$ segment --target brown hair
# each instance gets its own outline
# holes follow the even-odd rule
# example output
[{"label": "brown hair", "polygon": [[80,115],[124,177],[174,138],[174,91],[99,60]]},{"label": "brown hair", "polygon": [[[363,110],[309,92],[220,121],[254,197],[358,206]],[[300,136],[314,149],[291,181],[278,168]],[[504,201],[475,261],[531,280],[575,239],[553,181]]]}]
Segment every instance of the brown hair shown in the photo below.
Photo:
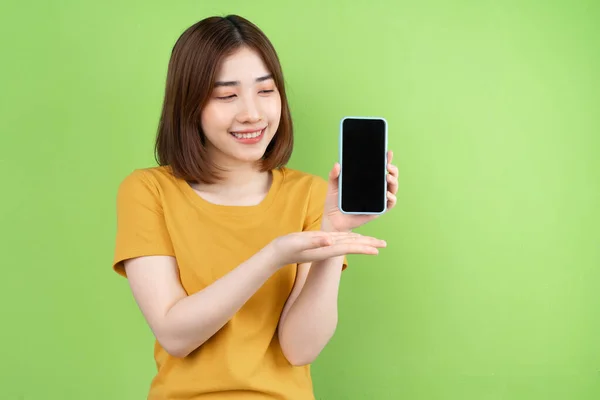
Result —
[{"label": "brown hair", "polygon": [[293,126],[285,90],[282,70],[278,56],[272,44],[263,32],[254,24],[240,16],[230,15],[225,17],[211,17],[201,20],[184,31],[174,45],[168,67],[165,93],[155,146],[156,161],[162,166],[169,166],[176,177],[196,183],[213,183],[219,179],[217,171],[218,167],[209,160],[205,146],[206,139],[201,126],[201,113],[210,98],[218,70],[224,58],[243,46],[249,47],[258,53],[272,75],[281,97],[281,116],[279,126],[261,161],[261,170],[265,171],[281,167],[287,163],[291,155],[293,146]]}]

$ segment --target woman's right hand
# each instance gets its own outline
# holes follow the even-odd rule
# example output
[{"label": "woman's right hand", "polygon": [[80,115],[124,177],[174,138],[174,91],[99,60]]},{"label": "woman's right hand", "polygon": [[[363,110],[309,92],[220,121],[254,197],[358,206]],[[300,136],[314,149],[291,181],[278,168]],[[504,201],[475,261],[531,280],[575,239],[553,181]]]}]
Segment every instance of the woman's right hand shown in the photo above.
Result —
[{"label": "woman's right hand", "polygon": [[276,260],[277,264],[281,267],[288,264],[301,263],[308,263],[323,260],[334,257],[352,254],[377,255],[379,251],[378,249],[386,247],[386,242],[382,240],[360,234],[349,232],[304,231],[290,234],[276,238],[268,246]]}]

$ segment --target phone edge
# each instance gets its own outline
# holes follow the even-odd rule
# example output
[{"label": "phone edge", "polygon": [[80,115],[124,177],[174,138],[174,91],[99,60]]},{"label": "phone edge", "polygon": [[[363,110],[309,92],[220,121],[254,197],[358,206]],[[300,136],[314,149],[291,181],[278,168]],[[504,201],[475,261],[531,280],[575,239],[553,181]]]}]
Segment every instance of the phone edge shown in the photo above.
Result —
[{"label": "phone edge", "polygon": [[[340,165],[340,173],[338,177],[338,208],[341,213],[348,215],[381,215],[387,212],[387,192],[388,188],[387,181],[387,164],[388,142],[388,122],[385,117],[367,116],[346,116],[341,118],[339,126],[338,151],[338,162]],[[378,212],[349,212],[342,209],[342,188],[343,158],[343,124],[346,119],[373,119],[382,120],[385,126],[384,133],[385,152],[384,159],[384,202],[382,211]]]}]

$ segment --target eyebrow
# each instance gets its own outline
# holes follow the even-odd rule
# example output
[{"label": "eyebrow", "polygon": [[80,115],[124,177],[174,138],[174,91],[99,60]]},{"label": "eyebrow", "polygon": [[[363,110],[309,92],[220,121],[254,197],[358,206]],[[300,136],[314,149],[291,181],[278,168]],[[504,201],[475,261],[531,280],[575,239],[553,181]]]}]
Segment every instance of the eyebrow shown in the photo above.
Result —
[{"label": "eyebrow", "polygon": [[[216,87],[231,86],[235,86],[240,85],[240,81],[217,81],[214,86]],[[255,82],[259,83],[273,78],[272,74],[267,74],[269,75],[262,76],[256,79]]]}]

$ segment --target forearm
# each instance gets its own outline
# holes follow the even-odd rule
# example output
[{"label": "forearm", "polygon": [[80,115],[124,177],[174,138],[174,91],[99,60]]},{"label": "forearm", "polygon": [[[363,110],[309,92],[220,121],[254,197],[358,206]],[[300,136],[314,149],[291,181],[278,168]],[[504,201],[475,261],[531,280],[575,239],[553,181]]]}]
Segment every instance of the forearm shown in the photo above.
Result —
[{"label": "forearm", "polygon": [[302,365],[311,363],[320,353],[332,337],[336,329],[338,317],[338,294],[344,256],[341,256],[313,263],[308,274],[305,284],[282,324],[280,328],[280,341],[285,354],[293,364]]},{"label": "forearm", "polygon": [[161,324],[161,336],[163,340],[169,347],[170,352],[182,357],[199,347],[225,325],[233,316],[268,279],[277,270],[277,266],[273,264],[273,258],[265,251],[261,251],[251,258],[206,288],[192,295],[183,298],[173,305],[166,314]]}]

